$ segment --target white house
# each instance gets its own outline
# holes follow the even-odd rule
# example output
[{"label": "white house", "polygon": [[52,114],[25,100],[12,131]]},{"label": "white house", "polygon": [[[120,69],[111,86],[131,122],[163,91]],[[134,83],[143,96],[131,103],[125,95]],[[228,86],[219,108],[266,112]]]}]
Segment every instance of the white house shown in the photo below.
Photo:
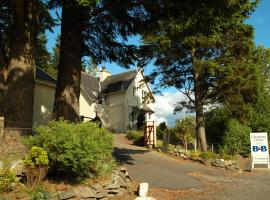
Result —
[{"label": "white house", "polygon": [[[80,111],[80,114],[85,122],[98,117],[101,121],[103,126],[111,130],[118,132],[124,132],[130,129],[135,129],[142,124],[142,121],[146,121],[147,127],[154,125],[152,117],[153,112],[152,105],[155,100],[150,88],[148,84],[145,82],[142,70],[134,70],[123,73],[112,75],[103,68],[99,74],[98,78],[82,72],[81,77]],[[39,68],[37,68],[34,101],[34,109],[33,124],[35,125],[46,124],[51,119],[52,115],[55,92],[56,80],[51,77]],[[153,130],[155,133],[155,128]]]}]

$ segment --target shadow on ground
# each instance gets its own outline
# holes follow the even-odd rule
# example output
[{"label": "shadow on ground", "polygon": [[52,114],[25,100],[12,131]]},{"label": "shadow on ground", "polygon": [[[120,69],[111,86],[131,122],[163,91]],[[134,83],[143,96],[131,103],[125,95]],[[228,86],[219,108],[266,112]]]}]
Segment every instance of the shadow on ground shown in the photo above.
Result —
[{"label": "shadow on ground", "polygon": [[138,154],[144,154],[150,151],[146,150],[136,150],[132,149],[122,148],[115,147],[114,149],[113,156],[122,164],[134,165],[134,163],[132,161],[134,160],[131,155]]}]

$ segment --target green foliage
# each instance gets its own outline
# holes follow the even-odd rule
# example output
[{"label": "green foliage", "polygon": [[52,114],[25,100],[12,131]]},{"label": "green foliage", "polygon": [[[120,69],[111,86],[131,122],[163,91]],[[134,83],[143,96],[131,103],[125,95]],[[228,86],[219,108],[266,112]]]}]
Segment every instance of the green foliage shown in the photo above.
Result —
[{"label": "green foliage", "polygon": [[217,108],[211,109],[210,111],[206,112],[205,117],[205,126],[207,134],[207,140],[209,145],[214,145],[214,149],[216,150],[220,150],[218,149],[222,144],[222,142],[226,128],[226,125],[230,118],[230,112],[224,107],[219,107]]},{"label": "green foliage", "polygon": [[144,144],[144,133],[141,131],[128,131],[126,137],[130,140],[132,140],[135,145],[143,146]]},{"label": "green foliage", "polygon": [[163,139],[163,135],[166,130],[167,132],[167,129],[166,122],[163,122],[159,124],[156,128],[156,133],[157,139],[161,139],[162,140]]},{"label": "green foliage", "polygon": [[229,120],[226,126],[226,130],[223,137],[222,143],[221,152],[224,152],[230,155],[235,155],[239,154],[243,156],[248,156],[250,151],[250,140],[249,135],[251,131],[251,128],[247,126],[242,124],[238,121],[234,119],[230,119],[232,120]]},{"label": "green foliage", "polygon": [[36,187],[28,191],[28,193],[30,200],[45,200],[49,199],[49,192],[44,189],[45,188],[38,186],[40,187]]},{"label": "green foliage", "polygon": [[87,177],[89,173],[99,174],[103,166],[107,168],[106,164],[113,160],[112,154],[113,148],[112,141],[113,143],[113,135],[108,131],[99,127],[93,123],[79,123],[81,124],[70,123],[61,120],[59,121],[52,121],[46,126],[41,126],[36,128],[37,135],[28,138],[26,143],[30,146],[36,145],[43,148],[47,151],[49,159],[49,169],[51,173],[58,173],[70,177]]},{"label": "green foliage", "polygon": [[34,186],[39,185],[42,180],[45,176],[47,172],[48,164],[49,162],[47,153],[45,149],[36,146],[32,146],[30,152],[25,156],[24,161],[26,168],[26,173],[27,185],[31,187]]},{"label": "green foliage", "polygon": [[186,147],[188,143],[188,142],[192,142],[195,137],[196,131],[196,125],[195,118],[191,116],[189,116],[181,120],[177,120],[175,126],[175,130],[176,134],[179,138],[184,144]]},{"label": "green foliage", "polygon": [[13,171],[7,168],[2,168],[4,169],[0,169],[0,192],[9,192],[13,190],[16,185],[19,181],[19,177],[18,179],[17,177],[13,172]]},{"label": "green foliage", "polygon": [[200,157],[204,159],[217,159],[218,157],[218,155],[212,152],[202,152],[204,153],[200,153],[199,156]]},{"label": "green foliage", "polygon": [[196,151],[198,152],[192,151],[190,153],[191,158],[198,158],[200,156],[200,152]]},{"label": "green foliage", "polygon": [[26,155],[24,159],[24,164],[25,162],[26,167],[34,168],[35,167],[43,166],[47,166],[49,162],[47,153],[45,149],[36,146],[32,146],[30,152]]}]

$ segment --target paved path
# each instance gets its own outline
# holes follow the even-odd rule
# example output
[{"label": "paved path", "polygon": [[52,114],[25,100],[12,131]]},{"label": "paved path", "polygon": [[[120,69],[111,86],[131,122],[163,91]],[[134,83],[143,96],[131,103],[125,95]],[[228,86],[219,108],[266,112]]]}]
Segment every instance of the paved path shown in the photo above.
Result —
[{"label": "paved path", "polygon": [[[150,194],[158,200],[225,200],[270,200],[270,171],[248,172],[237,173],[227,170],[222,170],[202,165],[197,163],[178,160],[150,150],[132,145],[126,139],[123,134],[115,134],[115,155],[127,168],[129,172],[137,182],[146,182],[150,183]],[[164,188],[169,190],[159,189],[155,188]]]},{"label": "paved path", "polygon": [[124,164],[127,168],[129,172],[137,182],[147,182],[153,187],[171,189],[175,190],[182,189],[194,189],[199,190],[203,188],[203,183],[195,177],[190,175],[191,174],[202,173],[212,175],[219,176],[223,175],[224,171],[210,168],[210,169],[200,164],[193,163],[189,163],[174,159],[157,152],[153,151],[149,151],[147,148],[139,147],[129,144],[123,134],[115,134],[115,155],[120,162]]}]

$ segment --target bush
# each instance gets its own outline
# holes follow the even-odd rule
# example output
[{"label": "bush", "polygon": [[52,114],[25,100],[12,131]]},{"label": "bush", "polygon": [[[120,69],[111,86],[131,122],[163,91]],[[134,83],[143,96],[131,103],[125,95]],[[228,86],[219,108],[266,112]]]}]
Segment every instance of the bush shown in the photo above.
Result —
[{"label": "bush", "polygon": [[27,185],[29,186],[38,185],[47,173],[48,165],[49,162],[47,153],[45,149],[35,146],[33,146],[28,154],[25,156],[24,161],[26,167],[26,171]]},{"label": "bush", "polygon": [[217,159],[218,157],[218,155],[212,152],[202,152],[204,153],[200,153],[199,156],[200,157],[204,159]]},{"label": "bush", "polygon": [[222,145],[225,132],[226,128],[226,124],[227,124],[230,118],[229,111],[222,107],[220,108],[216,108],[209,111],[205,114],[205,126],[207,134],[207,141],[209,145],[213,144],[214,145],[214,149],[218,151],[219,153],[219,147],[223,146]]},{"label": "bush", "polygon": [[4,168],[0,170],[0,190],[1,194],[3,192],[8,192],[13,191],[14,188],[19,181],[19,177],[18,179],[17,177],[12,171],[12,170],[5,168]]},{"label": "bush", "polygon": [[139,131],[128,131],[126,137],[130,140],[132,140],[135,145],[143,146],[144,144],[144,133]]},{"label": "bush", "polygon": [[47,151],[49,160],[49,170],[51,173],[55,173],[72,178],[73,177],[88,177],[89,173],[97,175],[102,171],[106,163],[112,162],[113,158],[112,156],[113,146],[113,135],[108,131],[93,123],[83,123],[77,124],[64,121],[52,121],[46,126],[41,126],[36,128],[37,135],[30,137],[26,140],[26,143],[29,147],[35,145],[43,148]]},{"label": "bush", "polygon": [[249,135],[251,131],[251,128],[247,126],[242,124],[238,121],[234,119],[233,119],[228,122],[226,129],[221,148],[221,152],[234,156],[238,154],[239,154],[245,157],[249,155],[250,149],[250,137]]},{"label": "bush", "polygon": [[28,193],[30,200],[45,200],[50,198],[49,196],[49,192],[47,191],[42,187],[37,187],[32,190],[28,191]]},{"label": "bush", "polygon": [[197,152],[193,151],[190,151],[190,157],[193,158],[198,158],[200,154],[200,153],[196,151]]}]

